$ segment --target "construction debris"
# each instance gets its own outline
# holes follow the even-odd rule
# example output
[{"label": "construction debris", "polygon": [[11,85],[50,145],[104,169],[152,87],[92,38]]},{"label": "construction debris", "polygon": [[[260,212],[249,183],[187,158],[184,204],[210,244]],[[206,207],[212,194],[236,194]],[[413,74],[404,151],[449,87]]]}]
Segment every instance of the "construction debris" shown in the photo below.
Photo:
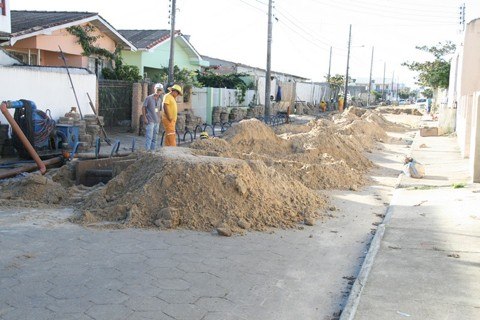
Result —
[{"label": "construction debris", "polygon": [[328,207],[326,199],[318,193],[318,189],[336,189],[355,190],[366,184],[365,173],[373,166],[364,153],[371,150],[376,142],[387,142],[388,137],[385,131],[396,127],[377,112],[352,107],[332,120],[316,120],[304,125],[284,125],[274,130],[257,119],[243,120],[226,131],[222,139],[216,138],[197,140],[188,148],[163,148],[157,153],[139,152],[137,160],[105,185],[100,185],[90,188],[71,185],[73,169],[63,167],[40,181],[36,178],[16,179],[0,184],[0,198],[9,201],[19,198],[22,194],[31,193],[29,200],[70,206],[76,201],[77,214],[75,221],[88,225],[104,225],[120,227],[139,227],[167,229],[182,228],[206,231],[216,230],[219,235],[228,236],[248,230],[266,230],[270,228],[301,228],[305,225],[314,225],[316,220],[323,216]]}]

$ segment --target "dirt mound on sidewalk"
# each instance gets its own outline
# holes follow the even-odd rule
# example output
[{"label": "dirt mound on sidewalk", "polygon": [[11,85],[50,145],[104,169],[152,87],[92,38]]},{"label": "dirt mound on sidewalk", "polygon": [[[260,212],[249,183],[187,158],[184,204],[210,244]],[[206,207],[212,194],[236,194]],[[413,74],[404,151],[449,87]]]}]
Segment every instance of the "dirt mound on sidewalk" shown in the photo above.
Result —
[{"label": "dirt mound on sidewalk", "polygon": [[325,200],[315,192],[296,181],[268,167],[262,161],[245,161],[237,159],[193,155],[190,150],[182,148],[167,148],[156,154],[147,154],[107,184],[105,188],[91,195],[81,206],[82,215],[79,219],[85,223],[97,221],[109,221],[122,222],[124,226],[145,227],[183,228],[208,231],[220,226],[227,227],[234,232],[240,232],[244,229],[263,230],[269,227],[288,228],[294,227],[306,217],[319,218],[318,210],[325,205]]}]

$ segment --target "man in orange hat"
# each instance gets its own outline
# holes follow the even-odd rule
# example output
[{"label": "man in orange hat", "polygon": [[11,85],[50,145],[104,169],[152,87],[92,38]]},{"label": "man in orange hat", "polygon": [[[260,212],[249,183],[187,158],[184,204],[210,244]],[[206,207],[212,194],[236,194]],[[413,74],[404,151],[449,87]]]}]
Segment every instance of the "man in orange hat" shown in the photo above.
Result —
[{"label": "man in orange hat", "polygon": [[163,105],[162,123],[165,129],[165,146],[176,146],[176,133],[175,128],[177,117],[177,109],[176,96],[182,96],[183,94],[182,88],[177,84],[176,84],[168,88],[169,93],[164,96]]}]

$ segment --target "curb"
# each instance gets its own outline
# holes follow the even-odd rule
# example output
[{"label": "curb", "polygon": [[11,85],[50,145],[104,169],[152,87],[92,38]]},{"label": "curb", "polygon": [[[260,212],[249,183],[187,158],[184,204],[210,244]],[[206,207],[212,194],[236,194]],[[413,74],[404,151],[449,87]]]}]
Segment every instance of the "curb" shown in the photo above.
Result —
[{"label": "curb", "polygon": [[[370,246],[360,271],[353,285],[346,303],[343,309],[339,320],[353,320],[355,316],[362,293],[368,279],[369,274],[374,262],[376,256],[379,250],[387,225],[391,218],[392,212],[392,206],[390,204],[386,211],[385,217],[382,223],[378,227]],[[391,203],[396,202],[398,192],[394,192]]]},{"label": "curb", "polygon": [[[401,185],[402,178],[405,174],[400,173],[397,179],[397,182],[394,186],[394,192],[389,205],[386,211],[385,216],[381,224],[379,225],[368,250],[359,273],[353,285],[345,305],[340,316],[339,320],[353,320],[356,314],[357,308],[361,299],[361,295],[368,279],[369,274],[374,262],[376,256],[379,250],[387,226],[391,219],[393,209],[391,204],[395,205],[397,203],[398,191]],[[415,135],[408,155],[411,156],[414,144],[418,134],[418,130]]]}]

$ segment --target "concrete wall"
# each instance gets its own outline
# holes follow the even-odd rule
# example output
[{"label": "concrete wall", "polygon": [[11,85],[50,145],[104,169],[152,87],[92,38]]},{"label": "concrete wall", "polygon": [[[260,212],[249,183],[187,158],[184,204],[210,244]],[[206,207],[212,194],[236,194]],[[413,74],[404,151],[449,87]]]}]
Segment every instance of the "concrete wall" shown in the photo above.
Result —
[{"label": "concrete wall", "polygon": [[[58,120],[59,117],[70,111],[71,107],[77,106],[73,92],[65,69],[61,68],[54,68],[23,66],[0,66],[0,83],[2,83],[2,90],[0,90],[0,101],[25,99],[34,101],[38,109],[44,111],[49,108],[53,120]],[[70,69],[72,80],[75,87],[81,110],[83,114],[93,114],[88,102],[87,92],[89,93],[94,105],[96,105],[96,101],[97,81],[96,76],[83,69]],[[4,116],[0,114],[0,122],[6,123]],[[12,116],[14,111],[11,111]]]},{"label": "concrete wall", "polygon": [[473,95],[472,122],[471,128],[470,149],[470,167],[472,175],[473,181],[477,183],[480,182],[480,145],[478,142],[478,137],[480,137],[480,91],[478,91]]},{"label": "concrete wall", "polygon": [[0,32],[12,33],[11,32],[11,25],[10,6],[10,0],[4,0],[6,8],[6,10],[5,15],[2,15],[0,11]]},{"label": "concrete wall", "polygon": [[458,140],[459,146],[463,157],[468,158],[469,154],[471,134],[472,108],[472,95],[464,95],[460,97],[458,103],[456,121],[456,129]]},{"label": "concrete wall", "polygon": [[480,91],[480,59],[478,59],[478,52],[480,52],[480,18],[472,21],[467,25],[464,36],[463,49],[461,46],[452,60],[452,66],[450,76],[450,86],[448,96],[449,97],[448,106],[452,108],[457,108],[455,125],[459,144],[463,157],[470,157],[471,146],[478,142],[480,137],[475,136],[475,128],[472,128],[474,120],[474,114],[475,92]]},{"label": "concrete wall", "polygon": [[463,59],[461,79],[461,86],[460,95],[472,94],[474,92],[480,89],[480,61],[479,57],[480,47],[480,18],[468,23],[465,33],[465,36],[463,54]]},{"label": "concrete wall", "polygon": [[316,83],[296,82],[296,100],[304,101],[313,105],[319,105],[319,104],[323,98],[326,101],[328,101],[330,97],[330,91],[329,86],[325,83]]}]

